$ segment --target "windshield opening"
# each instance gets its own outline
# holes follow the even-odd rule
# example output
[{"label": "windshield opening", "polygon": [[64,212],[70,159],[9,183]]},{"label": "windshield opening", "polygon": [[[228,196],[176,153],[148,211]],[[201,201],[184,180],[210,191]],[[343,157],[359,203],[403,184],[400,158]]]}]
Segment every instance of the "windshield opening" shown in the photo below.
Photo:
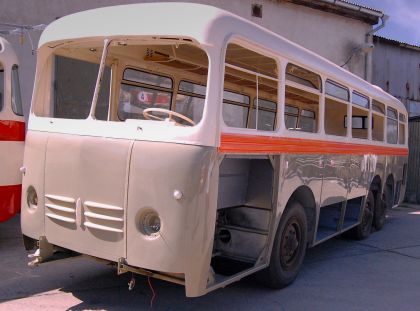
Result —
[{"label": "windshield opening", "polygon": [[[152,41],[140,44],[129,41],[112,40],[107,52],[100,90],[94,114],[94,119],[124,122],[129,119],[171,122],[176,125],[192,126],[200,122],[203,115],[206,91],[208,64],[207,54],[201,49],[190,43]],[[49,109],[34,109],[36,115],[46,117],[76,119],[87,119],[90,112],[103,49],[103,42],[88,43],[67,45],[56,50],[52,57],[50,104]],[[42,105],[43,100],[37,103]]]}]

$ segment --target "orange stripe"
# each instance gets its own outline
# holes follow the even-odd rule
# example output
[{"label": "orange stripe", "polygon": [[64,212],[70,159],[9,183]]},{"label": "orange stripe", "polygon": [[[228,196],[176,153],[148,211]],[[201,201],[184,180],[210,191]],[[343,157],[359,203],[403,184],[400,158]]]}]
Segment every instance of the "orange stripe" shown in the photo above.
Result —
[{"label": "orange stripe", "polygon": [[224,153],[241,153],[264,154],[290,153],[303,154],[355,154],[362,155],[367,154],[388,155],[408,156],[408,148],[389,147],[348,143],[333,142],[317,140],[294,138],[290,138],[267,136],[261,136],[237,134],[230,134],[222,133],[221,138],[221,143],[219,148],[219,152]]},{"label": "orange stripe", "polygon": [[1,120],[0,121],[0,141],[24,141],[25,139],[25,123],[21,121]]}]

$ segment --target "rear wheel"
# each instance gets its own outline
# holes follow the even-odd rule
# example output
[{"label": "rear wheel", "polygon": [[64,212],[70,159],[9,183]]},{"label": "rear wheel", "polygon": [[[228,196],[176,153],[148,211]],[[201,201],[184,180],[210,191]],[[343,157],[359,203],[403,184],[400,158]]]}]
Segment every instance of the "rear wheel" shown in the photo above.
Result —
[{"label": "rear wheel", "polygon": [[362,240],[367,238],[370,234],[372,230],[373,218],[374,213],[375,199],[372,191],[369,191],[369,192],[365,200],[363,211],[362,220],[360,224],[351,230],[351,236],[356,239],[358,240]]},{"label": "rear wheel", "polygon": [[373,221],[373,225],[378,231],[381,230],[385,223],[387,207],[386,201],[387,202],[386,194],[384,194],[384,198],[381,198],[381,195],[379,190],[375,195],[374,214]]},{"label": "rear wheel", "polygon": [[272,288],[281,288],[285,287],[293,282],[297,276],[303,261],[306,252],[307,242],[307,223],[305,211],[299,203],[291,201],[288,205],[282,217],[278,227],[273,246],[269,267],[259,272],[257,276],[260,281],[265,285]]}]

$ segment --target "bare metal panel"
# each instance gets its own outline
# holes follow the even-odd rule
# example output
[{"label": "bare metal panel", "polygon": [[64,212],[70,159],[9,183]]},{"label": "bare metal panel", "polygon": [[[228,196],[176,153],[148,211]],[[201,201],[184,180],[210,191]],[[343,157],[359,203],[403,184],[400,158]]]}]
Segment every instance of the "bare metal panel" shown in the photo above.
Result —
[{"label": "bare metal panel", "polygon": [[366,190],[369,186],[370,179],[369,178],[369,155],[350,155],[349,174],[349,191],[347,196],[347,200],[366,195]]},{"label": "bare metal panel", "polygon": [[220,168],[219,190],[218,201],[218,208],[222,208],[232,206],[236,206],[245,204],[246,200],[246,196],[248,185],[248,178],[250,166],[250,159],[237,159],[227,158],[222,161]]},{"label": "bare metal panel", "polygon": [[348,191],[349,175],[350,155],[325,155],[324,158],[324,168],[322,172],[323,176],[322,189],[321,202],[321,206],[325,206],[337,203],[346,200]]}]

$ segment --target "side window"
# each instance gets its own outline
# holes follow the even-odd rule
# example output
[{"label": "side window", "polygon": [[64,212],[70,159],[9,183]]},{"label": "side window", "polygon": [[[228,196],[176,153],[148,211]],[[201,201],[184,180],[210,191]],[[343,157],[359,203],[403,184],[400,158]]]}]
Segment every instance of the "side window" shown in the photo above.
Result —
[{"label": "side window", "polygon": [[405,144],[405,123],[406,119],[404,114],[400,113],[399,114],[399,132],[398,130],[399,136],[398,143],[401,144]]},{"label": "side window", "polygon": [[21,97],[20,84],[18,71],[18,67],[17,65],[13,65],[12,70],[11,88],[12,102],[12,109],[15,114],[23,117],[22,101]]},{"label": "side window", "polygon": [[262,99],[255,98],[250,112],[250,117],[249,128],[256,128],[259,130],[269,131],[273,131],[274,129],[276,117],[277,107],[277,103]]},{"label": "side window", "polygon": [[4,72],[1,62],[0,65],[0,111],[4,110],[3,109],[4,95]]},{"label": "side window", "polygon": [[[176,97],[175,111],[180,113],[194,121],[196,124],[201,120],[203,112],[205,100],[206,90],[206,86],[186,81],[181,81],[179,85],[178,91]],[[182,120],[178,121],[186,125],[190,125],[188,122]]]},{"label": "side window", "polygon": [[313,111],[302,109],[300,114],[299,123],[298,127],[303,131],[310,132],[316,132],[316,116],[314,111]]},{"label": "side window", "polygon": [[273,131],[275,127],[276,111],[277,113],[278,73],[277,64],[276,60],[246,48],[236,43],[229,43],[227,47],[225,65],[224,90],[223,106],[222,113],[225,124],[231,127],[244,128],[249,128],[266,131]]},{"label": "side window", "polygon": [[225,124],[231,127],[243,128],[247,127],[248,114],[249,110],[250,100],[249,96],[233,92],[228,91],[224,91],[223,98],[223,117]]},{"label": "side window", "polygon": [[124,70],[123,77],[120,88],[118,111],[118,116],[120,120],[124,121],[127,119],[145,119],[143,112],[146,108],[157,108],[170,109],[172,97],[172,92],[173,82],[171,78],[140,70],[128,68]]},{"label": "side window", "polygon": [[[99,70],[99,64],[93,63],[87,61],[61,56],[55,56],[54,76],[53,85],[52,104],[53,110],[51,117],[55,118],[78,119],[86,119],[89,115],[98,72]],[[111,70],[109,67],[105,67],[104,73],[95,113],[96,118],[100,120],[107,120],[109,101],[109,91]]]},{"label": "side window", "polygon": [[310,132],[318,132],[318,126],[319,104],[321,89],[321,79],[319,75],[296,65],[290,63],[286,66],[286,70],[285,117],[285,127],[290,130]]},{"label": "side window", "polygon": [[325,94],[326,92],[325,100],[325,133],[330,135],[343,136],[347,136],[347,130],[345,124],[347,113],[347,109],[349,98],[349,90],[345,87],[331,80],[327,80],[325,86]]},{"label": "side window", "polygon": [[384,126],[385,116],[384,118],[385,110],[385,105],[375,100],[373,100],[372,105],[372,118],[371,122],[372,132],[372,140],[379,141],[384,141]]},{"label": "side window", "polygon": [[[352,94],[352,133],[352,137],[356,138],[367,139],[368,137],[368,125],[369,109],[370,107],[369,102],[369,98],[357,92],[353,91]],[[345,120],[345,126],[347,123],[345,118]]]},{"label": "side window", "polygon": [[387,111],[387,142],[393,144],[397,144],[398,138],[398,128],[397,111],[394,109],[388,106]]},{"label": "side window", "polygon": [[286,105],[285,108],[285,125],[287,129],[294,129],[298,127],[299,110],[297,107]]}]

